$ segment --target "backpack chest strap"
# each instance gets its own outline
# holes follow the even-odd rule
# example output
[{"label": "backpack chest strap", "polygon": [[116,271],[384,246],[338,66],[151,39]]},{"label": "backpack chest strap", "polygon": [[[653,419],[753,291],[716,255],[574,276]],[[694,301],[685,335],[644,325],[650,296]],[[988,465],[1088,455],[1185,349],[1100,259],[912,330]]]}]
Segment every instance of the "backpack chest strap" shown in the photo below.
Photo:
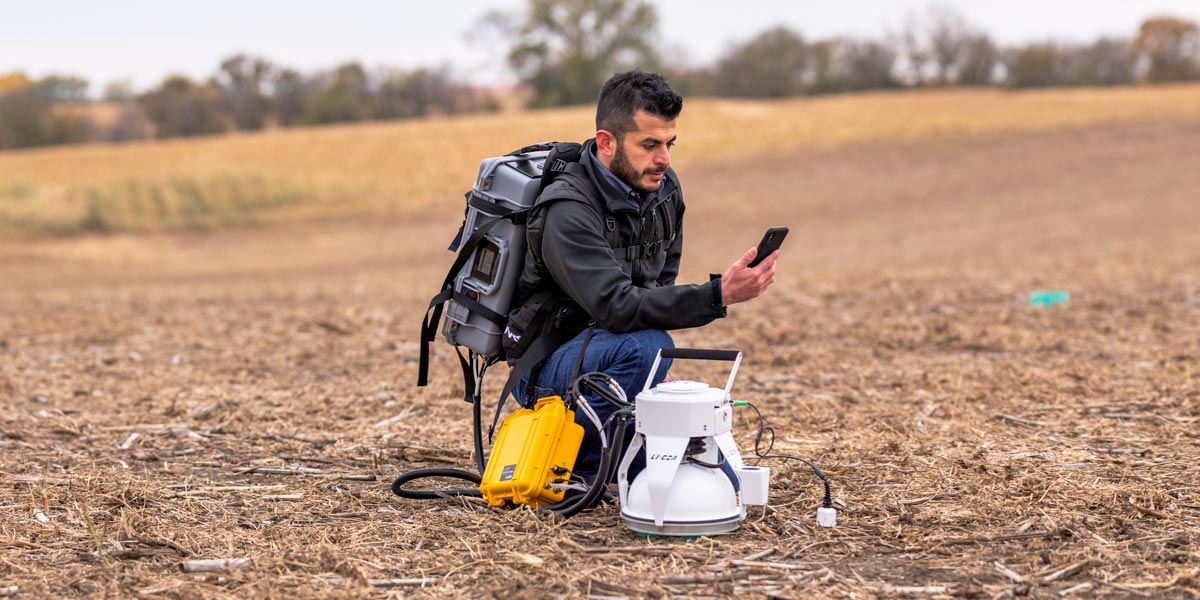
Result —
[{"label": "backpack chest strap", "polygon": [[672,240],[662,239],[662,240],[629,246],[622,248],[615,249],[614,253],[619,259],[623,258],[626,261],[632,261],[662,253],[668,249]]}]

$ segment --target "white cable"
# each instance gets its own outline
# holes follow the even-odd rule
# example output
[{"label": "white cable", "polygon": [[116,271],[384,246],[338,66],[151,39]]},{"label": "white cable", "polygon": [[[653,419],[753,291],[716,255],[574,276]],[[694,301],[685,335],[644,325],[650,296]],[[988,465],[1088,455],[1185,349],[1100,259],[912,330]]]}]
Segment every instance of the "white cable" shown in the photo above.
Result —
[{"label": "white cable", "polygon": [[587,492],[589,488],[585,485],[577,483],[573,484],[551,484],[559,491],[572,490],[582,492]]},{"label": "white cable", "polygon": [[606,376],[608,386],[617,396],[622,404],[628,404],[627,396],[624,390],[613,378]]},{"label": "white cable", "polygon": [[607,447],[607,439],[601,422],[598,416],[586,398],[580,398],[577,406],[592,423],[599,433],[601,440],[601,447]]},{"label": "white cable", "polygon": [[612,377],[599,372],[582,375],[572,384],[572,388],[577,391],[577,406],[594,426],[599,433],[601,441],[601,447],[608,447],[608,442],[603,423],[600,420],[598,415],[579,389],[579,380],[596,375],[602,378],[609,389],[623,405],[628,405],[628,400],[625,391]]}]

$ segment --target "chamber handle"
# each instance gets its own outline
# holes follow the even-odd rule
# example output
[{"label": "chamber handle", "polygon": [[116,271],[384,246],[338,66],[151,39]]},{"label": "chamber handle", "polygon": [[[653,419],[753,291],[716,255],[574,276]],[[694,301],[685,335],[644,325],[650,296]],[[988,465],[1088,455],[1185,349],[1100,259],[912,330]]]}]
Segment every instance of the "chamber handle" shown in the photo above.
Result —
[{"label": "chamber handle", "polygon": [[725,397],[729,399],[732,385],[742,358],[742,352],[737,350],[674,348],[659,349],[642,391],[646,393],[650,388],[662,358],[678,359],[730,361],[734,363],[725,388]]}]

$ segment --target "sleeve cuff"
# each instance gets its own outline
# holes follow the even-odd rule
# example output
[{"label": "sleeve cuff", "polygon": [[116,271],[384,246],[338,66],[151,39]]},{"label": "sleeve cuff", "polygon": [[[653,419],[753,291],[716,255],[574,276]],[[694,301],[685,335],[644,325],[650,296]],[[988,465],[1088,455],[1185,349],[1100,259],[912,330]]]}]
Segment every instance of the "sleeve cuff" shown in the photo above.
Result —
[{"label": "sleeve cuff", "polygon": [[719,318],[723,318],[727,316],[727,309],[722,303],[721,274],[710,274],[710,281],[712,292],[712,300],[711,305],[715,314]]}]

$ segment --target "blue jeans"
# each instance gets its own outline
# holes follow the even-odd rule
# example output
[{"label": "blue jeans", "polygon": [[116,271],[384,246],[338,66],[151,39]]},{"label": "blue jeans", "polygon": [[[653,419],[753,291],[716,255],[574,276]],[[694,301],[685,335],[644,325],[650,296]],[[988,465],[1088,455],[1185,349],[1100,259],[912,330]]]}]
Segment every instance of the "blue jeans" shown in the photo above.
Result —
[{"label": "blue jeans", "polygon": [[[674,342],[667,332],[654,329],[615,334],[601,329],[596,329],[587,345],[579,374],[598,371],[606,373],[622,387],[630,403],[634,402],[637,394],[642,390],[659,349],[674,347]],[[523,407],[531,408],[538,398],[555,395],[567,398],[571,383],[571,375],[588,332],[584,331],[560,347],[542,363],[532,397],[528,394],[529,386],[528,375],[515,386],[514,396]],[[576,410],[576,422],[583,426],[585,433],[573,472],[590,480],[598,471],[601,454],[601,445],[599,435],[594,426],[581,411]],[[604,401],[589,397],[587,399],[603,424],[617,408]],[[651,385],[656,385],[664,379],[671,364],[671,359],[663,359]],[[644,468],[644,449],[631,466],[629,474],[630,479]],[[618,453],[622,450],[619,439],[610,441]],[[633,432],[632,421],[627,432],[621,439]]]}]

